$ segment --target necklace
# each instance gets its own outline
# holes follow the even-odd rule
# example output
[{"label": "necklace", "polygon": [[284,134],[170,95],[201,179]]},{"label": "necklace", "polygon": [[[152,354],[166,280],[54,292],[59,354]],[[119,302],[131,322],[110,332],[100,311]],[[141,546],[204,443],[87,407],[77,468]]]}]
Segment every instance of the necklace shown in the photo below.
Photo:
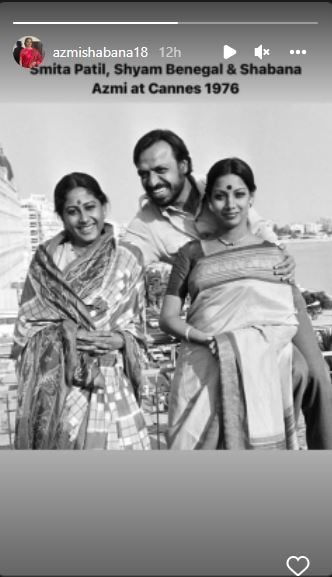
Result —
[{"label": "necklace", "polygon": [[88,247],[78,247],[70,243],[71,248],[74,253],[78,256],[80,256],[84,255],[87,250]]},{"label": "necklace", "polygon": [[232,241],[228,241],[222,238],[223,237],[218,237],[217,240],[225,246],[227,247],[234,246],[238,244],[240,244],[249,237],[249,233],[246,233],[246,234],[239,238],[239,239]]}]

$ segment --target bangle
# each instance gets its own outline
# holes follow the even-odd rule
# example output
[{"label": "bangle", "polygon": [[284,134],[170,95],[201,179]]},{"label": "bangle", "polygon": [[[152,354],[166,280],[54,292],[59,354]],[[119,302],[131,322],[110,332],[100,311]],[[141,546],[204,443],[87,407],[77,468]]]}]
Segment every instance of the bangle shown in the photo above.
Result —
[{"label": "bangle", "polygon": [[185,340],[188,342],[190,342],[189,337],[189,333],[191,329],[191,327],[189,326],[187,326],[185,332]]},{"label": "bangle", "polygon": [[120,337],[121,341],[121,343],[118,348],[118,349],[122,349],[123,348],[125,344],[125,340],[123,334],[119,331],[112,331],[110,336],[112,339],[112,336],[116,336]]}]

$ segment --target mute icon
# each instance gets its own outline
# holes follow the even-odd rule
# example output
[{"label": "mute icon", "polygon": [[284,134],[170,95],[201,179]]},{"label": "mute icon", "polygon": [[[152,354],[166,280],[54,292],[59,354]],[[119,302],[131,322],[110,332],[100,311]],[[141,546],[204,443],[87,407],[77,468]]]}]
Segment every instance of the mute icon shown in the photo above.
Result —
[{"label": "mute icon", "polygon": [[268,48],[263,48],[262,44],[260,45],[254,49],[254,55],[260,59],[262,60],[263,56],[269,56],[270,54],[270,49]]}]

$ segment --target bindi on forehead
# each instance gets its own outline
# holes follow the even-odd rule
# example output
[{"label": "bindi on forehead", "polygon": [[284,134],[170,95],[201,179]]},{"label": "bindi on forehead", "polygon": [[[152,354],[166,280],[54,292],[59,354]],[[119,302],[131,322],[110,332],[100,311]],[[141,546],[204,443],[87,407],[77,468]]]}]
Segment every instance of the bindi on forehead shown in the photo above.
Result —
[{"label": "bindi on forehead", "polygon": [[228,190],[232,190],[233,189],[232,185],[227,185],[226,188]]},{"label": "bindi on forehead", "polygon": [[86,201],[78,199],[76,199],[72,201],[68,201],[65,205],[66,210],[67,209],[72,208],[78,208],[80,209],[91,203],[91,201]]}]

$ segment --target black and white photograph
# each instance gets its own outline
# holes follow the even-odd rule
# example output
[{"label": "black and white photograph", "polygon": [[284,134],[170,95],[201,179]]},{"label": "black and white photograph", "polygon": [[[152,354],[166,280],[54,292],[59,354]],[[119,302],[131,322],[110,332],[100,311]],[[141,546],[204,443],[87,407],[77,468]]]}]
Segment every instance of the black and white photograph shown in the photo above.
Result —
[{"label": "black and white photograph", "polygon": [[104,105],[37,103],[23,105],[5,103],[0,124],[0,208],[2,219],[0,239],[0,450],[55,450],[332,450],[332,267],[332,213],[331,182],[332,108],[330,104],[290,103],[221,104],[215,103],[115,103]]}]

